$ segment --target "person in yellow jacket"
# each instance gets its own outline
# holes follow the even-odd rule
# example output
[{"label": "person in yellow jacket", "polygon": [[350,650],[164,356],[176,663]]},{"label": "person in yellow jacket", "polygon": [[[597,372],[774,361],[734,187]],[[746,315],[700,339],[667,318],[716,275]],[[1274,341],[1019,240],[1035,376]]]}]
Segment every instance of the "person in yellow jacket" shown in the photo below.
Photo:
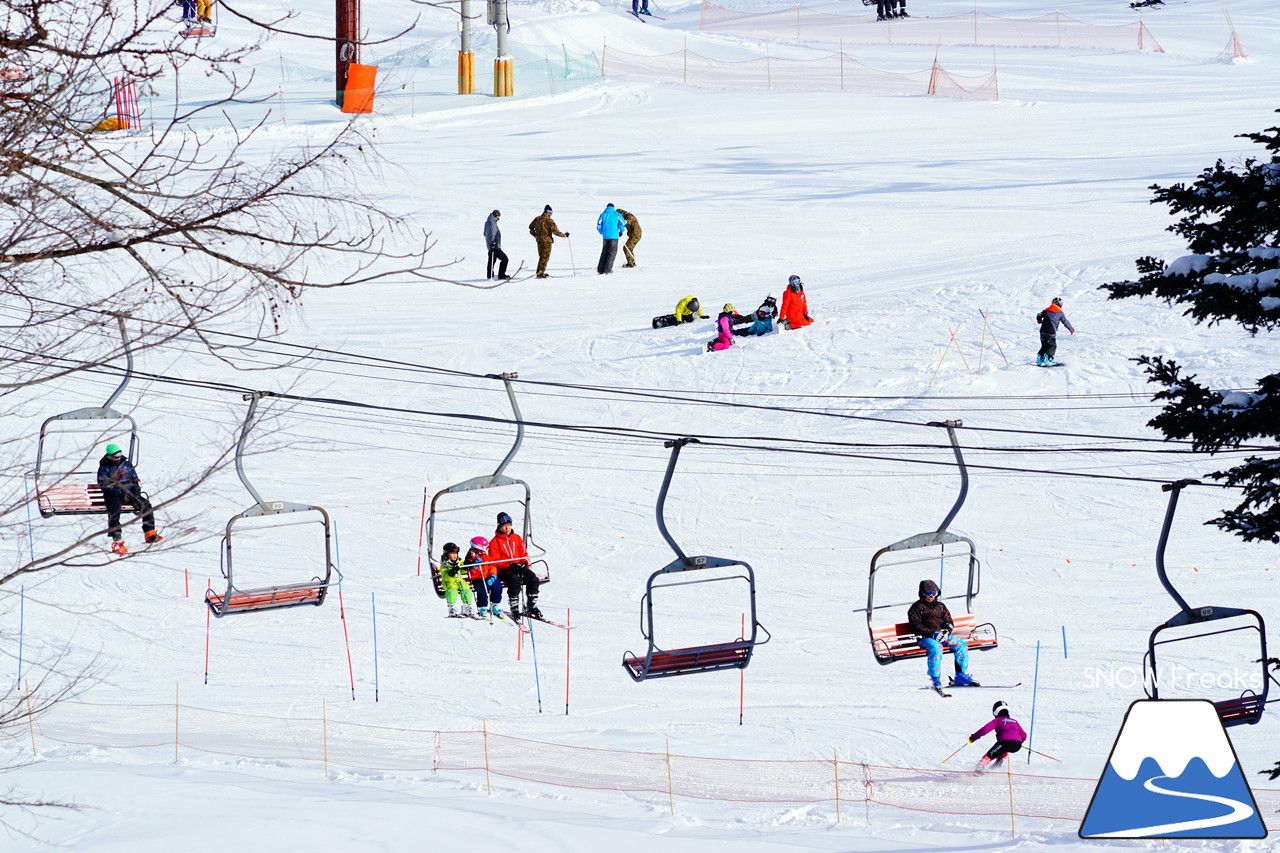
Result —
[{"label": "person in yellow jacket", "polygon": [[546,268],[549,261],[554,236],[569,237],[569,233],[560,231],[551,216],[552,210],[551,205],[546,205],[542,214],[531,221],[529,225],[529,233],[534,237],[537,244],[539,258],[535,278],[544,278],[549,277],[546,272]]},{"label": "person in yellow jacket", "polygon": [[634,249],[642,237],[642,230],[635,216],[626,210],[618,209],[618,214],[622,216],[626,226],[627,238],[623,250],[626,261],[624,268],[636,268]]},{"label": "person in yellow jacket", "polygon": [[692,295],[686,297],[678,302],[674,313],[677,324],[693,322],[697,318],[708,319],[708,315],[701,313],[701,308],[700,303],[697,297]]}]

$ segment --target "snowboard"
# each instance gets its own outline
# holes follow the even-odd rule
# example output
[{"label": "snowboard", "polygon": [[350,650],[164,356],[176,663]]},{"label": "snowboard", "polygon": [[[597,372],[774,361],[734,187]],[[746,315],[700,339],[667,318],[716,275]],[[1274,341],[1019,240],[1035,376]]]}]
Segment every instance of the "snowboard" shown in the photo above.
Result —
[{"label": "snowboard", "polygon": [[1066,362],[1056,361],[1051,364],[1036,364],[1035,366],[1046,368],[1052,368],[1065,366]]},{"label": "snowboard", "polygon": [[656,329],[668,327],[677,325],[676,317],[674,313],[670,314],[655,316],[652,320],[652,328]]}]

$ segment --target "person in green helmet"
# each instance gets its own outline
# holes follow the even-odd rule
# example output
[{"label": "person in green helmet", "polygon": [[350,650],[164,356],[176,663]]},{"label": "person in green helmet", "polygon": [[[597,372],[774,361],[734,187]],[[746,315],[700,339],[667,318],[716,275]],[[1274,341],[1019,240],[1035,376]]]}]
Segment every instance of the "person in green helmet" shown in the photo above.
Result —
[{"label": "person in green helmet", "polygon": [[142,529],[147,543],[157,543],[163,539],[155,528],[154,513],[149,499],[142,491],[138,474],[118,444],[111,443],[106,446],[97,474],[97,482],[102,492],[107,509],[108,521],[108,534],[112,541],[111,550],[122,555],[127,553],[121,530],[120,513],[126,505],[142,518]]}]

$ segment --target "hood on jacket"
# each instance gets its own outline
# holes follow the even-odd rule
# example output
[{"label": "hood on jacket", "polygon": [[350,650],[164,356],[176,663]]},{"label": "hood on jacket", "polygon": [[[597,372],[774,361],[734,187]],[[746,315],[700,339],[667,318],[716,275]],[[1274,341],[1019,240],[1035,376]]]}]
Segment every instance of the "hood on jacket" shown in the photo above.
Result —
[{"label": "hood on jacket", "polygon": [[936,593],[940,596],[940,586],[933,580],[928,579],[920,581],[918,589],[919,598],[923,600],[928,592],[932,592]]}]

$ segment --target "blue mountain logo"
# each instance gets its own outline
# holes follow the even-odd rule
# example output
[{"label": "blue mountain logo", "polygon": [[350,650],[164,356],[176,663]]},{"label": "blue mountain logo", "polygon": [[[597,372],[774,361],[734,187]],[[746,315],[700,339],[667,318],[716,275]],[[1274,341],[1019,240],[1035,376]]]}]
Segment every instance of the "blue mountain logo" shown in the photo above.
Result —
[{"label": "blue mountain logo", "polygon": [[1233,748],[1212,703],[1204,700],[1139,700],[1131,704],[1078,834],[1082,838],[1264,838],[1268,835]]}]

